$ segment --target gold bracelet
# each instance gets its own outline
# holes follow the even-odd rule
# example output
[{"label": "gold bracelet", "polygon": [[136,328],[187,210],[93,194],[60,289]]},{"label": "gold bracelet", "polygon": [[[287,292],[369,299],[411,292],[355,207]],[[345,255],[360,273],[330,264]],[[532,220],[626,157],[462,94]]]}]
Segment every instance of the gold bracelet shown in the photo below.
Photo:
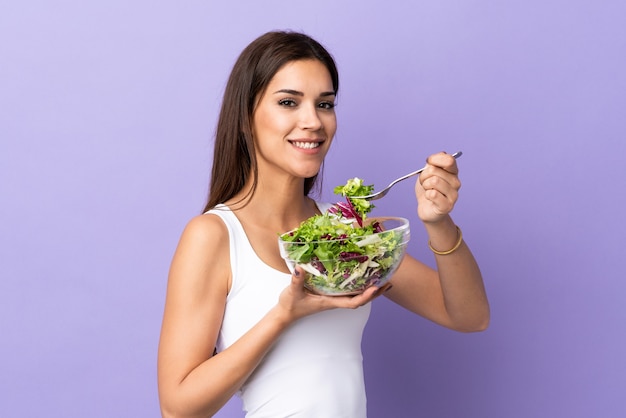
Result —
[{"label": "gold bracelet", "polygon": [[456,251],[460,246],[463,240],[463,238],[461,230],[457,225],[456,227],[458,235],[458,240],[456,243],[450,250],[446,251],[439,251],[434,249],[431,244],[430,240],[428,241],[428,245],[430,249],[434,254],[439,255],[448,255]]}]

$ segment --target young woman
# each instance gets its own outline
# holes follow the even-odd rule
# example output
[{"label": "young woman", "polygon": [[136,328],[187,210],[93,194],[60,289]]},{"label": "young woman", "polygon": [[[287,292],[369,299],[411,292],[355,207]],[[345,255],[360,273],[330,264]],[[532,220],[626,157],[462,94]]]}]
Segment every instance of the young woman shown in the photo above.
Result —
[{"label": "young woman", "polygon": [[253,41],[241,54],[232,71],[225,92],[217,128],[209,199],[204,213],[191,220],[185,228],[171,264],[158,358],[158,384],[163,417],[205,417],[213,415],[237,392],[241,397],[248,417],[366,417],[366,400],[362,371],[361,336],[370,311],[370,301],[382,294],[413,312],[446,327],[465,332],[485,330],[489,320],[489,309],[479,268],[449,214],[456,202],[460,185],[455,159],[444,153],[432,155],[414,187],[418,201],[417,214],[425,226],[438,265],[435,271],[407,254],[392,279],[392,288],[370,288],[360,295],[347,297],[324,297],[305,291],[302,271],[291,275],[279,254],[276,236],[329,207],[308,197],[336,132],[334,105],[338,89],[338,75],[332,56],[317,42],[304,34],[289,32],[270,32]]}]

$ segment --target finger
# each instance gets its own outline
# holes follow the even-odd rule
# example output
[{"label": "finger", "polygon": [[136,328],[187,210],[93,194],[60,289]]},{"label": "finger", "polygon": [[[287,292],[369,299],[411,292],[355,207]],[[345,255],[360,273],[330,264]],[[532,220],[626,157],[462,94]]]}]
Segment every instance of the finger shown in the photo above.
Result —
[{"label": "finger", "polygon": [[384,293],[391,289],[393,287],[392,283],[389,282],[378,288],[374,294],[374,298],[376,298],[380,296]]},{"label": "finger", "polygon": [[457,179],[457,183],[453,186],[438,176],[433,176],[428,179],[424,180],[423,191],[419,192],[425,200],[422,203],[429,202],[436,214],[445,214],[451,212],[458,198],[458,187],[460,187],[460,183]]},{"label": "finger", "polygon": [[292,288],[296,291],[300,292],[304,292],[305,271],[300,267],[297,264],[294,268],[294,273],[292,274],[291,283]]},{"label": "finger", "polygon": [[372,286],[367,289],[361,294],[354,297],[352,302],[356,303],[358,307],[370,302],[377,298],[392,287],[392,283],[387,283],[379,287],[377,286]]},{"label": "finger", "polygon": [[439,195],[452,200],[456,200],[460,186],[460,182],[456,181],[453,181],[454,184],[449,183],[449,182],[438,177],[435,177],[424,182],[422,186],[425,190],[424,192],[426,196],[429,200],[435,199]]},{"label": "finger", "polygon": [[365,290],[365,291],[358,295],[353,297],[353,302],[357,302],[359,306],[361,306],[371,301],[379,296],[390,288],[392,287],[391,283],[387,283],[382,286],[378,287],[379,286],[371,286]]},{"label": "finger", "polygon": [[325,297],[327,303],[334,308],[340,308],[355,309],[364,305],[373,299],[375,294],[378,288],[373,286],[368,288],[360,294],[351,296],[331,296]]},{"label": "finger", "polygon": [[434,213],[441,215],[450,213],[454,208],[456,201],[456,195],[453,197],[449,196],[445,196],[438,192],[432,190],[428,190],[425,196],[432,205]]},{"label": "finger", "polygon": [[447,171],[439,167],[429,166],[421,174],[419,180],[422,187],[426,190],[434,189],[446,194],[447,189],[459,190],[461,186],[460,180],[457,174]]},{"label": "finger", "polygon": [[427,164],[433,166],[438,167],[450,173],[457,174],[458,170],[456,159],[451,155],[444,152],[440,152],[432,155],[427,158]]}]

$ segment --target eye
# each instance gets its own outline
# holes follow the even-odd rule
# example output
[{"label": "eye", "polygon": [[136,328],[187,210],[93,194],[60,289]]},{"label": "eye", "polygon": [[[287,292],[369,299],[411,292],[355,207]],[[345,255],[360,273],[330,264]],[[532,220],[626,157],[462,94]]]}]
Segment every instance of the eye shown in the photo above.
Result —
[{"label": "eye", "polygon": [[318,104],[318,106],[319,108],[327,110],[331,110],[334,109],[335,105],[335,103],[333,102],[322,102]]},{"label": "eye", "polygon": [[295,100],[291,99],[283,99],[278,102],[278,103],[280,106],[291,107],[295,107],[297,104]]}]

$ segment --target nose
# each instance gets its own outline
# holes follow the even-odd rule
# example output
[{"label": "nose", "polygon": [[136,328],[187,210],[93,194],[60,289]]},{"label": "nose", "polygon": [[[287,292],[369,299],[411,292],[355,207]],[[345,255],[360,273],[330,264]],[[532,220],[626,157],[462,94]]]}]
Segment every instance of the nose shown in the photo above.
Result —
[{"label": "nose", "polygon": [[300,110],[299,127],[304,130],[316,131],[322,128],[322,122],[319,116],[317,106],[313,105],[301,106]]}]

